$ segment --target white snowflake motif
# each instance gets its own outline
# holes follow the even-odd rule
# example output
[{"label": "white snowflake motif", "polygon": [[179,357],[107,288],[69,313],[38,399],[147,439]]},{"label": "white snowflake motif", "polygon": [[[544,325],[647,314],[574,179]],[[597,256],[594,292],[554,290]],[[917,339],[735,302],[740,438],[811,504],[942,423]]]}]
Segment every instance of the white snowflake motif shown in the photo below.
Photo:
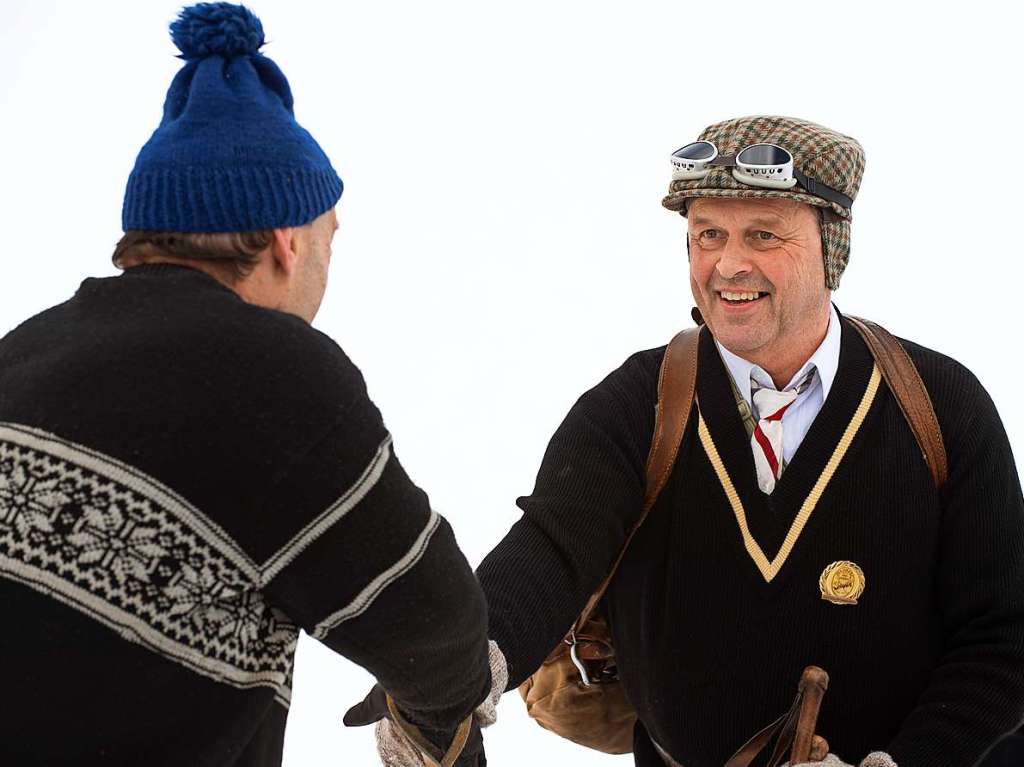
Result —
[{"label": "white snowflake motif", "polygon": [[217,578],[209,567],[195,568],[183,563],[181,570],[164,590],[164,594],[174,601],[168,613],[172,616],[188,616],[192,623],[208,636],[223,639],[233,636],[244,647],[258,637],[260,624],[265,607],[262,595],[254,590],[230,586]]},{"label": "white snowflake motif", "polygon": [[267,615],[262,629],[265,643],[290,645],[296,641],[298,636],[298,628],[287,615],[277,608],[271,607]]},{"label": "white snowflake motif", "polygon": [[71,499],[58,488],[58,477],[39,477],[29,472],[23,464],[15,463],[8,469],[0,473],[0,532],[14,528],[24,538],[36,531],[41,534],[53,532],[53,520],[62,507]]},{"label": "white snowflake motif", "polygon": [[232,636],[237,640],[242,647],[246,647],[257,640],[264,611],[266,606],[260,593],[253,590],[246,590],[240,594],[236,600],[229,604],[221,604],[220,609],[223,614],[217,616],[217,634],[222,639]]},{"label": "white snowflake motif", "polygon": [[166,554],[166,550],[157,542],[158,530],[140,525],[113,503],[103,509],[90,506],[86,508],[74,532],[67,537],[68,542],[79,548],[77,561],[82,564],[95,564],[112,572],[118,583],[124,584],[130,577],[148,583],[150,572],[155,561]]},{"label": "white snowflake motif", "polygon": [[[292,660],[299,631],[286,615],[268,605],[251,562],[241,562],[235,545],[209,532],[217,527],[204,513],[169,494],[161,483],[134,470],[128,482],[122,463],[33,428],[0,424],[0,556],[4,561],[3,576],[30,584],[42,582],[58,600],[110,626],[129,628],[139,642],[163,656],[240,687],[268,686],[286,700],[290,691]],[[139,631],[139,621],[150,629]]]}]

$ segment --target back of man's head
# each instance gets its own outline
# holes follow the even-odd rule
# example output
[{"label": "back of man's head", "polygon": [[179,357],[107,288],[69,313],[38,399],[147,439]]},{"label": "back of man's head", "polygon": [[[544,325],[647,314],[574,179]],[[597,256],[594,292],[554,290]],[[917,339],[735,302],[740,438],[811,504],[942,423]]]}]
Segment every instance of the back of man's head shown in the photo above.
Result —
[{"label": "back of man's head", "polygon": [[[188,263],[234,286],[247,281],[263,260],[289,274],[288,251],[303,269],[305,241],[318,241],[316,272],[327,270],[321,233],[312,231],[318,227],[333,233],[336,226],[332,212],[344,187],[325,153],[311,135],[295,121],[290,85],[278,65],[258,51],[265,41],[261,22],[247,7],[225,3],[202,3],[183,9],[171,26],[171,35],[185,63],[172,82],[166,96],[161,123],[139,153],[127,185],[122,212],[124,235],[113,253],[114,264],[122,268],[155,261]],[[294,313],[308,314],[308,306]]]}]

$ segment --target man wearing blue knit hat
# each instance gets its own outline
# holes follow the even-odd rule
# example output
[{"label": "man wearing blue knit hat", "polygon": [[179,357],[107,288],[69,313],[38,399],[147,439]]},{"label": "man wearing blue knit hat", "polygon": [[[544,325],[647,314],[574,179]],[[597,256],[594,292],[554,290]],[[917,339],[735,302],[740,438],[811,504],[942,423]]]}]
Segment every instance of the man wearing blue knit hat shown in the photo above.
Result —
[{"label": "man wearing blue knit hat", "polygon": [[484,598],[450,528],[405,473],[358,369],[332,340],[310,327],[324,293],[342,182],[317,142],[295,121],[289,84],[276,64],[259,52],[264,36],[259,20],[242,6],[216,3],[187,7],[170,28],[185,63],[168,90],[162,122],[139,154],[128,182],[123,209],[124,234],[112,258],[124,271],[119,277],[85,280],[73,298],[26,321],[0,341],[0,599],[6,610],[0,656],[19,661],[5,672],[6,706],[0,727],[0,765],[279,765],[299,628],[372,672],[381,683],[356,720],[378,720],[378,738],[401,763],[485,764],[478,726],[493,719],[493,703],[508,681],[489,661]]}]

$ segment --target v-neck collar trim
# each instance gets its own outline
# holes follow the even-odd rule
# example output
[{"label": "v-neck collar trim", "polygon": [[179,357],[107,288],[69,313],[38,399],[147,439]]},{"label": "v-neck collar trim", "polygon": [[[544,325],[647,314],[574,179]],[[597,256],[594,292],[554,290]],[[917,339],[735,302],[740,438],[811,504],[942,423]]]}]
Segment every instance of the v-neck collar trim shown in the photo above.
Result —
[{"label": "v-neck collar trim", "polygon": [[750,441],[742,421],[730,382],[731,378],[710,334],[702,334],[699,352],[697,391],[700,414],[733,487],[743,506],[749,533],[769,562],[774,561],[785,542],[797,515],[822,474],[862,400],[875,366],[870,351],[852,326],[839,313],[842,336],[839,361],[834,386],[771,495],[764,494],[758,487]]},{"label": "v-neck collar trim", "polygon": [[698,434],[703,447],[713,467],[736,518],[746,550],[766,581],[771,582],[784,565],[832,477],[841,462],[864,420],[877,392],[881,378],[880,372],[876,365],[873,369],[866,389],[854,414],[823,470],[802,504],[781,546],[774,559],[770,561],[751,533],[747,521],[745,509],[714,444],[703,417],[698,410]]}]

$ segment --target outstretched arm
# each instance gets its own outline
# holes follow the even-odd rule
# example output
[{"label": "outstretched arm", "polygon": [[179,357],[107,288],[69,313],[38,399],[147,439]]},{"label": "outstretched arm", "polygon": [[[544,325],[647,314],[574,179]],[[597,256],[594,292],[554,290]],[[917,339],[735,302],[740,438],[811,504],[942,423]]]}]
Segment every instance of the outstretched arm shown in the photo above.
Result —
[{"label": "outstretched arm", "polygon": [[644,466],[654,425],[657,384],[656,377],[660,354],[647,352],[636,355],[578,400],[550,440],[532,494],[517,501],[524,514],[476,570],[487,599],[490,619],[489,633],[505,654],[509,670],[509,689],[522,683],[557,645],[611,567],[642,508],[645,481]]},{"label": "outstretched arm", "polygon": [[359,376],[349,404],[301,456],[296,457],[265,500],[264,514],[292,515],[298,520],[293,537],[268,558],[262,568],[269,600],[314,637],[371,672],[411,722],[435,732],[439,741],[450,735],[487,695],[491,686],[486,628],[486,603],[473,572],[459,548],[449,523],[430,508],[428,497],[410,480],[395,454],[391,439]]}]

